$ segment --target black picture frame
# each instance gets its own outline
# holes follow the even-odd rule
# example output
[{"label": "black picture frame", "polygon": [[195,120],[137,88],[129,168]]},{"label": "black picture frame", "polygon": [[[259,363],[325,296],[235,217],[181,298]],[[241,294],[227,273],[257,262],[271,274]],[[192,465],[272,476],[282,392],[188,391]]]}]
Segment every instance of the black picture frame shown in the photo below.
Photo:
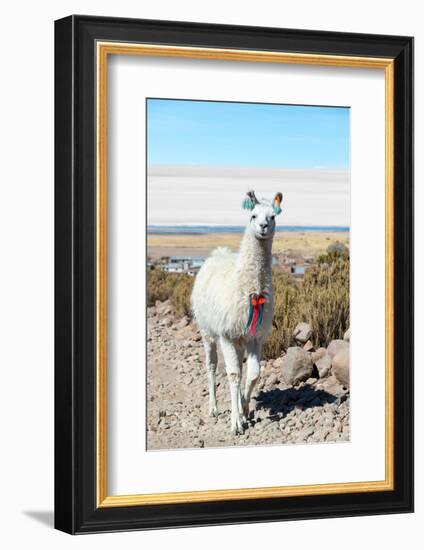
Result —
[{"label": "black picture frame", "polygon": [[[257,522],[409,512],[413,511],[413,39],[408,37],[235,26],[83,16],[74,15],[55,22],[55,528],[72,534],[111,531]],[[387,58],[394,59],[394,310],[395,326],[394,349],[394,490],[356,493],[140,506],[97,507],[96,490],[96,161],[95,45],[98,40],[236,49]]]}]

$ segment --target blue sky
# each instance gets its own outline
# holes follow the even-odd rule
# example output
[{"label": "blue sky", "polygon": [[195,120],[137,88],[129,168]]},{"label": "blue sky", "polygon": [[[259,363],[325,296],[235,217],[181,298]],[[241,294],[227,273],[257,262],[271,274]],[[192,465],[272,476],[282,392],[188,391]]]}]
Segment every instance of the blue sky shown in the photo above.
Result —
[{"label": "blue sky", "polygon": [[191,165],[222,165],[250,167],[349,169],[349,108],[258,104],[179,100],[147,99],[148,165],[166,164]]}]

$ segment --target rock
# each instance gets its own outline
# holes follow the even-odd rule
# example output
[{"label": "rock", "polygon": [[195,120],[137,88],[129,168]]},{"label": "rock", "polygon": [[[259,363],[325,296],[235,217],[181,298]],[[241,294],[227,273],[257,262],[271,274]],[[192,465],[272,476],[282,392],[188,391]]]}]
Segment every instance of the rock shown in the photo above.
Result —
[{"label": "rock", "polygon": [[188,325],[186,326],[178,329],[174,336],[174,338],[178,339],[179,340],[191,340],[193,336],[193,332],[192,328]]},{"label": "rock", "polygon": [[332,371],[335,376],[340,383],[346,386],[349,386],[349,371],[350,357],[349,348],[340,350],[333,358],[332,361]]},{"label": "rock", "polygon": [[171,300],[166,300],[163,302],[161,302],[157,300],[155,304],[156,310],[156,311],[159,316],[168,315],[172,313],[172,307],[170,301]]},{"label": "rock", "polygon": [[331,357],[326,352],[326,354],[314,362],[319,374],[319,377],[322,378],[326,377],[330,371],[332,363]]},{"label": "rock", "polygon": [[314,347],[311,341],[309,340],[304,344],[303,349],[308,352],[309,352],[313,351]]},{"label": "rock", "polygon": [[314,434],[315,428],[311,426],[308,427],[307,427],[303,430],[303,434],[301,434],[305,437],[308,437]]},{"label": "rock", "polygon": [[342,432],[343,427],[341,422],[339,421],[341,420],[336,420],[334,423],[334,431],[337,432]]},{"label": "rock", "polygon": [[147,310],[147,317],[150,318],[154,317],[156,314],[157,313],[156,310],[155,306],[151,307],[148,307]]},{"label": "rock", "polygon": [[275,385],[278,384],[278,379],[276,375],[276,374],[273,373],[267,378],[266,383],[267,386],[270,387]]},{"label": "rock", "polygon": [[189,321],[187,317],[185,316],[175,325],[177,329],[182,329],[186,327],[189,323]]},{"label": "rock", "polygon": [[313,436],[314,441],[316,441],[323,442],[328,435],[330,433],[328,429],[323,428],[316,431]]},{"label": "rock", "polygon": [[295,347],[289,347],[287,353],[284,359],[282,370],[283,377],[287,384],[294,385],[306,380],[311,377],[313,370],[313,363],[310,354],[301,348]]},{"label": "rock", "polygon": [[344,334],[343,340],[344,339],[346,341],[350,342],[350,327]]},{"label": "rock", "polygon": [[331,394],[341,405],[341,399],[346,397],[347,391],[345,387],[341,384],[337,378],[334,375],[326,379],[327,383],[321,388],[329,394]]},{"label": "rock", "polygon": [[334,442],[339,440],[340,436],[340,434],[336,432],[331,432],[327,435],[326,440],[328,442]]},{"label": "rock", "polygon": [[282,357],[279,357],[273,361],[273,367],[276,368],[282,368],[283,366],[284,360],[284,356],[280,356]]},{"label": "rock", "polygon": [[189,374],[188,374],[184,376],[183,381],[184,384],[187,385],[191,384],[193,381],[193,377]]},{"label": "rock", "polygon": [[331,341],[327,349],[327,353],[330,355],[331,359],[340,351],[344,350],[349,348],[349,342],[348,342],[344,340],[336,339]]},{"label": "rock", "polygon": [[293,332],[293,335],[296,341],[303,344],[305,343],[311,338],[312,334],[312,329],[311,327],[308,323],[304,322],[300,322],[296,327]]},{"label": "rock", "polygon": [[322,348],[318,348],[316,351],[312,352],[311,358],[312,356],[312,361],[315,363],[322,357],[326,355],[327,351],[325,348],[321,347]]},{"label": "rock", "polygon": [[331,372],[327,378],[326,378],[325,382],[322,387],[325,389],[334,385],[339,385],[339,383],[335,376],[334,376]]}]

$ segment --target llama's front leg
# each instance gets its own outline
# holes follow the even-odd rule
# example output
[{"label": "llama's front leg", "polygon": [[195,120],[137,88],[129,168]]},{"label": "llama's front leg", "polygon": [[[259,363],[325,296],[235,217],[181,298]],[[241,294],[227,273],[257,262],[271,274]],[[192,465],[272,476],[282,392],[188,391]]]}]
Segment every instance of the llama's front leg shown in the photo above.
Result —
[{"label": "llama's front leg", "polygon": [[207,336],[203,335],[203,342],[205,353],[205,361],[207,372],[208,381],[209,399],[209,416],[218,416],[218,413],[216,397],[216,382],[217,356],[217,346],[215,341]]},{"label": "llama's front leg", "polygon": [[262,348],[262,344],[255,341],[247,343],[246,347],[247,355],[247,371],[244,398],[244,414],[247,418],[249,414],[249,405],[252,392],[260,376],[260,365]]},{"label": "llama's front leg", "polygon": [[226,370],[229,381],[231,400],[231,432],[234,434],[243,434],[244,432],[240,408],[241,402],[241,392],[240,388],[241,378],[241,368],[240,353],[235,344],[221,336],[220,343],[225,363]]}]

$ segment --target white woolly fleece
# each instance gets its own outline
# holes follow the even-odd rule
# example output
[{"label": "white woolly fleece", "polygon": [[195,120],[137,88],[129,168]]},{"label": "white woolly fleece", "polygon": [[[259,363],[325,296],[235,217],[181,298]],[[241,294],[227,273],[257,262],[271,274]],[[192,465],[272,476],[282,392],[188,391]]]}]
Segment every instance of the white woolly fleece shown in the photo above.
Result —
[{"label": "white woolly fleece", "polygon": [[[246,342],[252,339],[259,341],[264,341],[270,332],[273,315],[273,295],[271,265],[271,252],[273,235],[266,239],[258,239],[255,235],[254,229],[249,224],[242,240],[239,253],[233,253],[227,248],[217,248],[205,262],[196,277],[191,299],[194,316],[202,333],[215,340],[222,336],[231,340],[236,340],[241,338]],[[249,298],[252,293],[265,295],[266,299],[264,308],[262,324],[253,338],[246,330],[249,310]]]}]

